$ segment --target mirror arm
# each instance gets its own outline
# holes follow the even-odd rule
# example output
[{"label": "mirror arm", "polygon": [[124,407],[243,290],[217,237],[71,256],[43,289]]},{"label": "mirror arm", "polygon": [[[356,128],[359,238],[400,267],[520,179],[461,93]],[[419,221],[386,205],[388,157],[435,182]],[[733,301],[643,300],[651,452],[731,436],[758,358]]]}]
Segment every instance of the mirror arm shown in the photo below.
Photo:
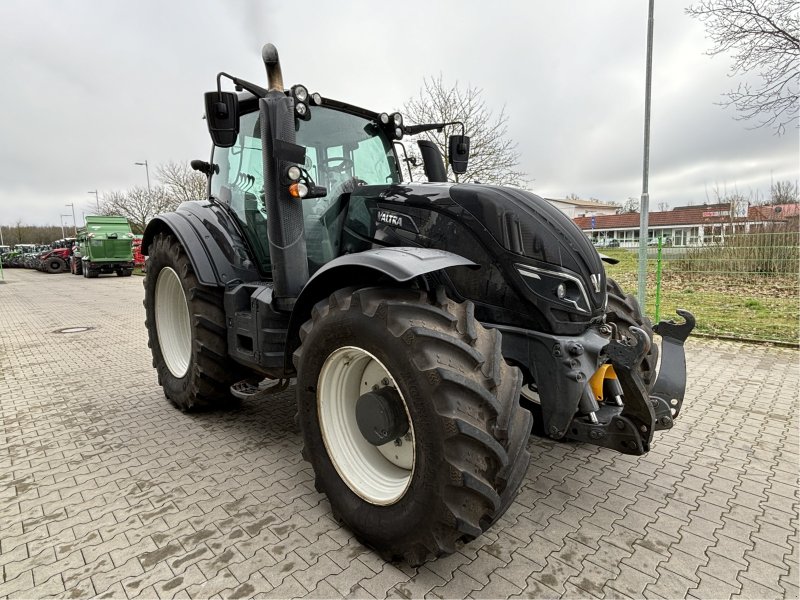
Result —
[{"label": "mirror arm", "polygon": [[238,88],[241,88],[251,93],[255,96],[260,98],[266,96],[267,90],[262,87],[245,80],[236,77],[224,72],[220,72],[217,76],[217,91],[221,93],[221,77],[225,77],[232,81]]},{"label": "mirror arm", "polygon": [[450,122],[404,126],[404,134],[413,135],[424,132],[434,130],[441,132],[445,126],[456,125],[460,125],[462,130],[461,135],[465,136],[465,126],[463,122],[459,121],[454,121]]}]

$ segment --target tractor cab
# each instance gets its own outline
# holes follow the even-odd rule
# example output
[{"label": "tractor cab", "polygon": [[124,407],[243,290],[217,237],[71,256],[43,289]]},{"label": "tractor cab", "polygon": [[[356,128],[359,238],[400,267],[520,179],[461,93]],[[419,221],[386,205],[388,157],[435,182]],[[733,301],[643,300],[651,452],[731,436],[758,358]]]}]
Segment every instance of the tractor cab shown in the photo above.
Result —
[{"label": "tractor cab", "polygon": [[[341,103],[329,106],[316,94],[319,104],[310,110],[308,119],[296,119],[296,144],[304,148],[301,177],[305,180],[296,186],[297,202],[301,203],[306,239],[314,242],[308,244],[308,264],[310,274],[339,255],[343,220],[351,192],[360,186],[386,186],[400,182],[398,162],[388,130],[380,125],[381,115]],[[260,272],[271,273],[271,264],[268,242],[260,114],[255,97],[248,93],[240,94],[238,133],[233,146],[213,145],[210,173],[210,197],[227,205],[235,215],[255,256]]]}]

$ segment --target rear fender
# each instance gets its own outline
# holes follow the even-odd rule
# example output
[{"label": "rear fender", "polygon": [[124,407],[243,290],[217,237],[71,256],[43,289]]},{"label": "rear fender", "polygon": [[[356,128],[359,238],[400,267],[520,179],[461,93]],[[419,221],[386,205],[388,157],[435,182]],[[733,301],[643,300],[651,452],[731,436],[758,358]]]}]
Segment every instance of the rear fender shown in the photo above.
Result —
[{"label": "rear fender", "polygon": [[222,207],[211,203],[197,202],[185,202],[174,212],[162,214],[149,222],[143,236],[141,250],[143,255],[149,255],[149,246],[156,234],[164,232],[172,234],[178,239],[188,256],[195,274],[201,284],[209,286],[223,286],[236,281],[243,282],[257,281],[261,279],[244,240],[240,234],[236,223]]},{"label": "rear fender", "polygon": [[289,324],[285,359],[286,371],[293,371],[291,359],[293,352],[300,346],[299,329],[310,317],[313,306],[337,290],[347,287],[376,285],[382,282],[409,283],[419,276],[457,266],[478,267],[472,261],[456,254],[440,250],[414,247],[390,247],[365,251],[341,256],[327,263],[312,276],[299,295],[293,309]]}]

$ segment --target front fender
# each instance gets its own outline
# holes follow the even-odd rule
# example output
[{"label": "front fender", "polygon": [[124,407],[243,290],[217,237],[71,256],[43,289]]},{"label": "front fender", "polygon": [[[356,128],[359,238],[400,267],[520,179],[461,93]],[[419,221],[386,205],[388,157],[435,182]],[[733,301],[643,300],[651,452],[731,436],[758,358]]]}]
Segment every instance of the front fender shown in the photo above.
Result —
[{"label": "front fender", "polygon": [[213,204],[200,202],[185,202],[174,212],[159,215],[149,222],[144,233],[141,246],[143,255],[149,254],[149,246],[156,234],[164,232],[173,234],[182,245],[188,256],[195,274],[201,284],[209,286],[223,286],[232,281],[239,280],[244,282],[257,281],[261,278],[251,258],[250,253],[233,220],[222,208]]},{"label": "front fender", "polygon": [[292,369],[291,356],[299,345],[299,329],[305,321],[309,319],[313,306],[336,290],[346,287],[374,285],[386,280],[402,283],[411,281],[416,277],[451,267],[459,266],[478,267],[474,262],[456,254],[441,250],[415,247],[390,247],[368,250],[363,252],[343,255],[327,263],[315,273],[304,287],[296,301],[290,318],[285,359],[287,371]]},{"label": "front fender", "polygon": [[324,279],[327,273],[345,266],[356,266],[370,268],[399,282],[404,282],[424,274],[455,266],[478,266],[472,261],[453,253],[436,249],[413,247],[385,247],[341,256],[329,262],[316,272],[306,285],[301,293],[301,297],[315,280]]}]

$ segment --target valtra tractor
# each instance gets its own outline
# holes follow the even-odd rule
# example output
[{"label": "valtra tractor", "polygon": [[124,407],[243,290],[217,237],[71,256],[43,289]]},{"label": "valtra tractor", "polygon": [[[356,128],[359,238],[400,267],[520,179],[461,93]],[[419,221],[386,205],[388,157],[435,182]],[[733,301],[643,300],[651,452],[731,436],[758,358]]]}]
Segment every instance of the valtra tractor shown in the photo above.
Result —
[{"label": "valtra tractor", "polygon": [[[262,53],[269,81],[266,88],[220,72],[216,90],[205,94],[206,120],[213,143],[211,161],[193,161],[192,166],[209,177],[208,200],[188,203],[151,221],[144,234],[142,251],[149,256],[145,287],[146,324],[155,368],[167,399],[185,411],[224,406],[243,396],[265,401],[295,378],[298,416],[304,443],[303,455],[313,465],[317,488],[328,496],[334,515],[382,555],[415,563],[449,552],[487,530],[513,502],[529,463],[527,444],[532,431],[556,440],[586,442],[636,456],[648,452],[656,431],[670,428],[680,412],[685,390],[684,342],[693,327],[693,316],[682,310],[683,323],[661,322],[655,329],[662,337],[660,372],[653,330],[634,299],[606,276],[601,256],[568,217],[535,194],[516,189],[472,183],[448,183],[443,156],[431,142],[418,141],[428,182],[403,181],[396,146],[403,137],[452,126],[444,123],[406,124],[400,113],[377,113],[310,92],[300,84],[285,90],[276,48],[268,43]],[[448,161],[456,174],[466,172],[470,141],[463,130],[449,138]],[[221,91],[222,78],[232,81],[238,92]]]}]

